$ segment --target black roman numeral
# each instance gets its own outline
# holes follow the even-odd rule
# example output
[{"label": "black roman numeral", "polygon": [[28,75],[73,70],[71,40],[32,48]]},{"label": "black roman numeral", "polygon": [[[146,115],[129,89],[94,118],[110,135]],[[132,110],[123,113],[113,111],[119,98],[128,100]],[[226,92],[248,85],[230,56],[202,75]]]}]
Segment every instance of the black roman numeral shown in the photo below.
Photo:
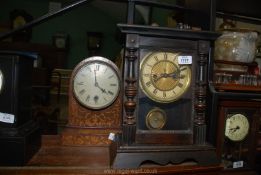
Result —
[{"label": "black roman numeral", "polygon": [[152,83],[153,82],[149,81],[147,83],[146,81],[146,86],[149,87],[150,87]]},{"label": "black roman numeral", "polygon": [[81,82],[77,82],[77,85],[83,85],[85,83]]},{"label": "black roman numeral", "polygon": [[187,69],[187,67],[183,67],[179,70],[182,71],[183,71]]},{"label": "black roman numeral", "polygon": [[164,59],[167,60],[167,53],[164,53]]},{"label": "black roman numeral", "polygon": [[178,83],[177,87],[178,85],[181,89],[183,86],[183,84],[182,83]]},{"label": "black roman numeral", "polygon": [[90,95],[88,95],[85,100],[88,102],[90,99]]},{"label": "black roman numeral", "polygon": [[82,89],[82,90],[78,92],[82,95],[87,91],[85,89]]},{"label": "black roman numeral", "polygon": [[166,93],[167,92],[163,91],[163,97],[166,98]]},{"label": "black roman numeral", "polygon": [[114,95],[114,93],[110,91],[107,92],[111,95]]},{"label": "black roman numeral", "polygon": [[98,71],[99,71],[100,65],[98,64],[95,65],[95,70]]}]

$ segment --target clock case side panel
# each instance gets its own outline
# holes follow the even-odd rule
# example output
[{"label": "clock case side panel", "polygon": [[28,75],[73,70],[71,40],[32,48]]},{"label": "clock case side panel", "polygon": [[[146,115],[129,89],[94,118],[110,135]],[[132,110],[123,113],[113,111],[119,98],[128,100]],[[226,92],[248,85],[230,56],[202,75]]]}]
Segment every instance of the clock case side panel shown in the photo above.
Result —
[{"label": "clock case side panel", "polygon": [[[232,165],[233,161],[235,162],[240,161],[244,161],[242,168],[253,168],[255,163],[256,147],[256,138],[258,133],[259,127],[259,120],[261,113],[261,103],[256,101],[224,100],[220,102],[218,107],[219,111],[218,116],[218,121],[216,142],[217,154],[219,159],[224,163],[226,168],[232,169]],[[241,141],[236,142],[230,141],[225,135],[226,119],[233,114],[242,114],[247,116],[250,126],[248,135]],[[234,152],[238,152],[239,157],[235,157],[238,156],[233,154],[229,155],[225,152],[230,150],[234,150]]]},{"label": "clock case side panel", "polygon": [[[141,144],[172,144],[176,145],[193,144],[193,127],[194,105],[194,88],[196,78],[196,74],[192,73],[192,77],[191,81],[190,86],[186,92],[177,100],[168,104],[166,104],[155,102],[147,98],[144,98],[145,96],[140,88],[138,88],[139,97],[137,109],[137,122],[136,143]],[[140,36],[140,44],[139,48],[140,58],[138,61],[141,62],[145,55],[149,53],[156,52],[165,52],[178,53],[184,56],[192,56],[192,66],[190,64],[191,72],[196,72],[196,65],[198,61],[197,50],[197,41],[190,41],[167,38],[153,37]],[[167,112],[169,123],[166,124],[165,128],[158,130],[152,130],[146,129],[145,124],[145,117],[150,110],[156,107],[170,112]],[[176,122],[178,125],[174,126]]]}]

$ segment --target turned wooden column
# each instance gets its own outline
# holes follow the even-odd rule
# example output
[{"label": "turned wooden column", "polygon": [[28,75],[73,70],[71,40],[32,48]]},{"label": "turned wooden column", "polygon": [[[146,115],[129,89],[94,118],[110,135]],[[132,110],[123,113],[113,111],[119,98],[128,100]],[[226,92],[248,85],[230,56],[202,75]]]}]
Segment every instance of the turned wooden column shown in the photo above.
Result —
[{"label": "turned wooden column", "polygon": [[137,50],[137,43],[138,37],[139,36],[131,34],[127,35],[126,45],[125,56],[125,62],[126,70],[124,79],[125,87],[124,107],[123,122],[123,143],[129,145],[135,141],[136,123],[136,114],[135,116],[136,103],[137,85],[136,86],[137,79],[135,71],[136,71]]},{"label": "turned wooden column", "polygon": [[206,139],[206,123],[205,119],[206,107],[206,89],[207,81],[206,83],[207,69],[207,65],[209,53],[209,43],[205,41],[199,41],[198,44],[198,56],[199,58],[197,63],[198,65],[197,75],[195,93],[195,100],[194,107],[195,111],[194,122],[194,142],[197,144],[204,144]]}]

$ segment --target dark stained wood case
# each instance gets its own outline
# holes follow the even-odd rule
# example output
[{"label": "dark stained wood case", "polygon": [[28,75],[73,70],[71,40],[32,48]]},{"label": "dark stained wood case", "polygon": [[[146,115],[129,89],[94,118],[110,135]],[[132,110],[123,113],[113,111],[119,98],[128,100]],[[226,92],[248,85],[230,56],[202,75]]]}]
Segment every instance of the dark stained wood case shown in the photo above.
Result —
[{"label": "dark stained wood case", "polygon": [[[126,36],[124,65],[123,94],[122,132],[121,139],[119,143],[115,160],[113,166],[116,168],[130,168],[139,167],[143,162],[150,161],[164,165],[170,162],[176,164],[189,160],[194,161],[201,165],[218,164],[214,147],[206,142],[207,122],[207,118],[205,112],[207,106],[206,101],[206,90],[207,82],[208,62],[211,57],[211,52],[212,42],[220,35],[214,32],[185,30],[180,30],[162,27],[158,27],[137,25],[119,24],[119,28]],[[190,65],[192,73],[191,85],[181,98],[174,102],[167,104],[151,101],[142,91],[139,86],[139,76],[140,63],[146,54],[151,52],[173,52],[192,57],[192,64]],[[149,111],[155,107],[158,107],[166,112],[168,123],[160,130],[149,130],[145,124],[145,118]]]}]

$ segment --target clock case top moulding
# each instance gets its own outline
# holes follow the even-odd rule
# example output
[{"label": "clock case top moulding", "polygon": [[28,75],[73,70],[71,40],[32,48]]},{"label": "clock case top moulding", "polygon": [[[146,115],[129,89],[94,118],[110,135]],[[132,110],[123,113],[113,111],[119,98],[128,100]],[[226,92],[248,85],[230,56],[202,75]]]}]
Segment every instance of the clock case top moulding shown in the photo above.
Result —
[{"label": "clock case top moulding", "polygon": [[[191,160],[201,165],[211,165],[219,163],[217,159],[214,147],[206,141],[207,121],[212,119],[204,115],[207,107],[206,100],[208,65],[211,54],[211,49],[212,43],[219,35],[218,33],[206,31],[178,30],[165,27],[143,26],[141,25],[117,24],[122,33],[126,34],[123,83],[123,104],[122,127],[122,134],[120,134],[116,153],[113,165],[114,168],[137,168],[143,163],[149,161],[163,165],[170,163],[181,163],[187,160]],[[187,130],[175,132],[175,128],[166,134],[158,135],[148,131],[145,135],[141,133],[138,127],[139,93],[139,71],[140,53],[145,49],[167,52],[169,50],[185,52],[196,54],[196,58],[193,69],[194,79],[190,89],[191,97],[192,109],[188,109],[184,112],[192,112],[188,122],[192,123],[187,134]],[[173,141],[164,143],[165,138],[175,140]],[[171,137],[168,137],[170,132]]]}]

